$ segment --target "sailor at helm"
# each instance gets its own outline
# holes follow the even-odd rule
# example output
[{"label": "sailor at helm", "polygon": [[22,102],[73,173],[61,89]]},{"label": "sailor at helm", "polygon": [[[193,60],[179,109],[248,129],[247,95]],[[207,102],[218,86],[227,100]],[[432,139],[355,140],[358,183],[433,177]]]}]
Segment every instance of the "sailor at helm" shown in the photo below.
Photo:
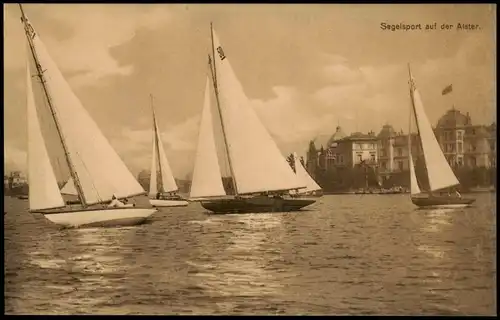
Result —
[{"label": "sailor at helm", "polygon": [[107,206],[110,207],[123,207],[124,205],[124,203],[118,200],[115,193],[114,195],[113,193],[112,198],[112,199],[109,205]]}]

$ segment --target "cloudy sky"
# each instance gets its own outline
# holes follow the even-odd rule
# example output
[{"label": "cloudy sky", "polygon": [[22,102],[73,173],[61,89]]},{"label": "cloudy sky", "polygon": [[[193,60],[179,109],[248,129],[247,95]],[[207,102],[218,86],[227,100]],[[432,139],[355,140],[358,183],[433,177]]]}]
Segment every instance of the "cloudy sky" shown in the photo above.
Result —
[{"label": "cloudy sky", "polygon": [[[377,132],[386,122],[398,129],[406,130],[409,108],[407,65],[409,61],[430,120],[434,124],[453,104],[464,113],[469,112],[475,124],[491,124],[496,114],[495,88],[496,20],[494,5],[238,5],[173,5],[169,4],[139,5],[32,4],[23,6],[26,14],[80,100],[134,174],[149,168],[151,155],[151,116],[149,106],[149,94],[154,94],[156,110],[164,144],[175,175],[182,178],[191,172],[205,87],[207,54],[211,50],[209,24],[211,20],[227,56],[259,116],[273,136],[284,154],[293,151],[304,154],[309,140],[334,133],[337,123],[348,133],[373,130]],[[4,149],[6,170],[26,169],[26,105],[25,82],[26,46],[18,5],[8,4],[4,6]],[[437,24],[437,30],[407,31],[380,30],[380,23]],[[480,24],[480,30],[440,30],[442,23]],[[442,88],[453,83],[453,94],[441,96]]]}]

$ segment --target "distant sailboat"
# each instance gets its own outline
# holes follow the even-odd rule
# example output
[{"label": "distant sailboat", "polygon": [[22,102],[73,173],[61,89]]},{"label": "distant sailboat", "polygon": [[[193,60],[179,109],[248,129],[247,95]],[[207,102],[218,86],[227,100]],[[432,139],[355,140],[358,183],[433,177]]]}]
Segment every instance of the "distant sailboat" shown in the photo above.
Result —
[{"label": "distant sailboat", "polygon": [[[31,58],[27,65],[28,160],[29,185],[29,211],[40,213],[49,220],[59,225],[75,227],[129,225],[139,224],[157,210],[150,208],[141,208],[132,206],[113,208],[106,206],[114,197],[125,198],[146,193],[116,153],[74,94],[48,53],[43,43],[25,15],[22,6],[20,5],[24,27],[30,50],[28,51]],[[71,185],[79,201],[77,206],[67,207],[58,186],[42,132],[38,116],[37,106],[41,108],[46,106],[55,125],[59,142],[64,152],[65,160],[71,176]],[[36,101],[32,81],[41,89],[43,101]],[[71,189],[67,184],[66,189]]]},{"label": "distant sailboat", "polygon": [[[464,198],[458,195],[452,194],[441,195],[447,189],[459,185],[459,182],[447,161],[436,138],[431,125],[425,113],[419,92],[416,88],[412,74],[408,65],[409,72],[410,84],[411,107],[410,117],[409,152],[410,183],[411,187],[411,199],[414,204],[422,208],[451,208],[466,207],[472,204],[476,200],[471,198]],[[416,121],[418,133],[422,148],[430,189],[422,192],[418,184],[411,153],[411,115],[413,114]]]},{"label": "distant sailboat", "polygon": [[172,207],[187,206],[188,202],[182,198],[177,194],[178,188],[163,147],[154,109],[153,102],[153,98],[151,95],[151,104],[153,119],[153,135],[152,160],[149,192],[150,204],[155,207]]},{"label": "distant sailboat", "polygon": [[212,54],[214,63],[209,55],[209,65],[217,106],[217,113],[220,120],[223,139],[231,176],[232,187],[235,195],[227,195],[223,185],[217,155],[213,129],[212,112],[210,102],[210,79],[206,80],[205,99],[200,128],[197,152],[190,196],[191,200],[200,201],[202,206],[207,210],[218,213],[248,213],[292,211],[300,209],[315,202],[314,200],[286,197],[289,191],[306,187],[307,186],[299,181],[265,128],[251,107],[239,81],[234,73],[215,33],[212,28]]},{"label": "distant sailboat", "polygon": [[294,151],[293,156],[293,164],[297,178],[304,184],[306,185],[306,189],[294,190],[290,190],[290,194],[294,196],[307,196],[322,197],[322,189],[316,182],[309,174],[305,169],[302,163],[299,159],[296,153]]}]

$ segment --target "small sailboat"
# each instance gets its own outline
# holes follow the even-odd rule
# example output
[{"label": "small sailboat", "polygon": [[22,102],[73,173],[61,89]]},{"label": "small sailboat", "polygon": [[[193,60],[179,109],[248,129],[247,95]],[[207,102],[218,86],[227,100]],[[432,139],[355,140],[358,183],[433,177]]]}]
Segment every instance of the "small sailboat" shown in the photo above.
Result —
[{"label": "small sailboat", "polygon": [[[411,199],[414,204],[421,208],[457,208],[470,206],[476,199],[471,198],[466,198],[457,193],[451,194],[447,189],[458,186],[459,182],[447,161],[436,138],[431,125],[426,115],[421,98],[408,65],[410,84],[411,110],[410,115],[409,158]],[[412,113],[415,118],[417,126],[418,135],[422,148],[427,175],[429,183],[429,190],[423,190],[419,187],[412,158],[411,149],[411,117]]]},{"label": "small sailboat", "polygon": [[[146,193],[111,146],[73,92],[47,51],[45,46],[25,15],[22,6],[20,5],[25,32],[29,44],[27,70],[27,108],[28,132],[29,212],[39,213],[55,224],[71,227],[83,227],[129,225],[140,224],[157,210],[151,208],[140,208],[133,205],[118,207],[109,207],[108,203],[115,198],[127,198]],[[62,197],[62,192],[59,188],[42,131],[39,116],[40,110],[46,110],[57,131],[58,142],[64,154],[64,158],[71,177],[70,184],[78,198],[78,204],[74,206],[67,206]],[[66,189],[71,189],[67,183]]]},{"label": "small sailboat", "polygon": [[[204,105],[201,122],[190,196],[190,200],[199,201],[204,208],[215,213],[253,213],[295,211],[312,204],[315,200],[289,197],[288,191],[307,187],[299,181],[249,103],[241,85],[234,72],[214,30],[211,27],[212,45],[212,58],[209,54],[210,75],[206,83]],[[222,181],[215,142],[210,96],[210,82],[212,82],[215,95],[218,115],[224,143],[224,153],[227,158],[231,177],[231,194],[226,193]]]},{"label": "small sailboat", "polygon": [[322,197],[322,189],[316,182],[309,174],[304,167],[302,163],[295,152],[293,154],[293,167],[297,177],[301,182],[306,185],[306,188],[298,190],[290,190],[290,194],[295,197],[299,196],[316,197]]},{"label": "small sailboat", "polygon": [[178,188],[163,147],[159,131],[153,104],[153,98],[151,95],[151,104],[153,119],[153,146],[151,172],[149,194],[150,199],[149,202],[154,207],[174,207],[187,206],[188,202],[182,198],[177,194]]}]

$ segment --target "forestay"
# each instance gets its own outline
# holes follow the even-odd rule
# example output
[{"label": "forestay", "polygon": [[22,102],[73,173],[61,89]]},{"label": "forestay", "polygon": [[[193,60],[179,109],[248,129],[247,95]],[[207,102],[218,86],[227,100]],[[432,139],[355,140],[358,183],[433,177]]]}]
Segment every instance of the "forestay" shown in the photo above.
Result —
[{"label": "forestay", "polygon": [[64,207],[64,202],[59,190],[58,186],[42,134],[37,112],[33,93],[32,80],[29,63],[27,65],[27,111],[28,133],[28,167],[29,189],[29,204],[30,210],[38,210]]},{"label": "forestay", "polygon": [[459,182],[447,161],[436,138],[431,125],[425,113],[419,92],[415,85],[413,77],[410,72],[410,77],[412,85],[412,95],[414,111],[422,147],[429,180],[430,190],[433,191],[453,186],[459,184]]},{"label": "forestay", "polygon": [[215,32],[213,32],[214,47],[216,52],[214,56],[220,107],[228,144],[228,154],[231,160],[234,176],[239,194],[247,194],[270,191],[284,191],[306,187],[296,177],[284,157],[250,105],[241,85],[234,72]]},{"label": "forestay", "polygon": [[195,158],[195,162],[190,195],[190,199],[202,198],[217,197],[226,195],[222,182],[215,141],[214,136],[213,120],[212,115],[212,107],[210,101],[210,80],[207,78],[205,90],[204,102],[200,126],[199,133],[197,150]]},{"label": "forestay", "polygon": [[36,52],[41,66],[44,71],[44,77],[46,81],[46,87],[50,94],[60,127],[67,146],[68,151],[75,170],[77,172],[82,189],[87,204],[93,204],[110,200],[115,193],[118,197],[126,197],[145,193],[143,189],[114,150],[71,89],[47,51],[39,36],[33,32],[32,36],[34,49]]}]

